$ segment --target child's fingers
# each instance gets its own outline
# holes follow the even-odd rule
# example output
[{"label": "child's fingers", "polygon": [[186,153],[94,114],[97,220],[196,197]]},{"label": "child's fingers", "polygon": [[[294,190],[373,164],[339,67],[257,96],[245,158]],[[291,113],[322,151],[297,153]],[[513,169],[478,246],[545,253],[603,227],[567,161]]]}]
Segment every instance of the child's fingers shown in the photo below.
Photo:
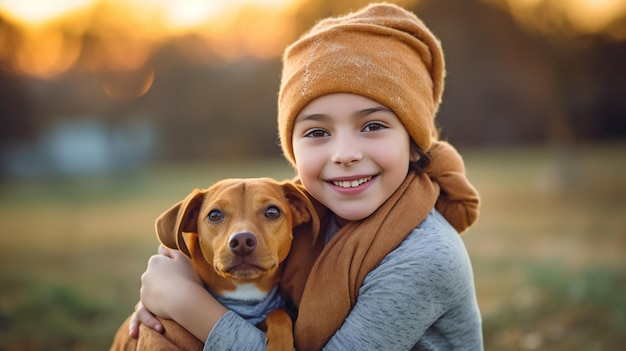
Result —
[{"label": "child's fingers", "polygon": [[163,326],[155,316],[140,302],[136,305],[136,309],[131,318],[129,325],[129,334],[131,338],[137,338],[139,334],[139,326],[143,324],[153,329],[159,333],[163,331]]},{"label": "child's fingers", "polygon": [[173,257],[172,252],[174,250],[171,250],[163,245],[159,245],[158,250],[158,254],[160,254],[171,258]]},{"label": "child's fingers", "polygon": [[129,324],[129,336],[134,339],[137,339],[139,335],[139,324],[136,313],[133,313]]}]

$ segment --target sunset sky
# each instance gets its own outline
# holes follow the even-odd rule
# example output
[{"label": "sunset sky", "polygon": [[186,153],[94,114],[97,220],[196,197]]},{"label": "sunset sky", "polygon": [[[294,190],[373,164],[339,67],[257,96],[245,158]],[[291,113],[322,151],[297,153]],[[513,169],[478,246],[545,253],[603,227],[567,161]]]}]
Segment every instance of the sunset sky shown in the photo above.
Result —
[{"label": "sunset sky", "polygon": [[102,4],[113,6],[130,18],[151,17],[160,19],[166,30],[177,31],[201,26],[207,22],[216,19],[222,14],[248,6],[254,6],[275,9],[284,8],[295,0],[231,0],[227,1],[211,0],[57,0],[53,1],[45,0],[0,0],[0,12],[28,25],[35,26],[44,25],[56,20],[73,17],[91,9],[95,6]]},{"label": "sunset sky", "polygon": [[[19,28],[18,38],[9,43],[8,34],[0,32],[0,55],[13,55],[6,61],[13,62],[13,69],[24,74],[42,78],[53,77],[76,65],[80,57],[82,69],[96,71],[132,71],[142,68],[156,46],[173,37],[194,33],[220,52],[226,58],[248,55],[260,57],[275,57],[285,45],[286,35],[284,16],[295,0],[233,0],[227,1],[179,0],[0,0],[0,14]],[[87,51],[83,39],[86,32],[93,42]]]},{"label": "sunset sky", "polygon": [[539,20],[536,12],[533,11],[543,2],[551,4],[550,8],[556,12],[574,27],[578,32],[591,34],[603,32],[611,22],[618,18],[624,18],[626,11],[626,1],[622,0],[515,0],[485,0],[491,3],[506,3],[513,14],[521,23],[531,23]]},{"label": "sunset sky", "polygon": [[[94,72],[111,72],[124,74],[142,70],[156,49],[169,39],[191,34],[227,60],[240,56],[277,57],[292,37],[294,14],[302,0],[54,0],[0,0],[0,16],[17,27],[17,32],[0,31],[0,60],[10,63],[14,72],[40,78],[53,78],[73,68]],[[579,33],[597,34],[605,31],[616,18],[626,18],[626,0],[550,0],[551,11],[536,11],[545,0],[482,0],[511,11],[518,22],[543,31],[556,30],[545,23],[561,23],[563,18]],[[148,70],[143,72],[145,83],[150,80],[153,73]],[[560,16],[556,21],[546,17],[546,13],[554,13]],[[621,33],[620,40],[626,40],[626,33]],[[201,50],[193,45],[189,50]],[[202,56],[191,51],[190,56]]]}]

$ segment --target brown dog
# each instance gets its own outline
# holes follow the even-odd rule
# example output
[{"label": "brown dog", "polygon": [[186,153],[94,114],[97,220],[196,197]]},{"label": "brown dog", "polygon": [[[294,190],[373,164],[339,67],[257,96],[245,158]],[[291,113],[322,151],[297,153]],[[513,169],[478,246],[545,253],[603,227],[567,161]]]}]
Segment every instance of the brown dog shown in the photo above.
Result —
[{"label": "brown dog", "polygon": [[[280,277],[279,265],[286,258],[291,246],[293,227],[306,224],[314,234],[319,228],[319,221],[312,203],[298,185],[288,181],[280,183],[268,178],[225,179],[204,190],[196,190],[156,219],[156,229],[159,240],[167,247],[179,250],[190,257],[192,265],[213,295],[228,308],[243,315],[251,316],[248,320],[266,330],[268,349],[281,350],[293,350],[292,321],[285,311],[279,308],[283,302],[277,287]],[[144,326],[140,329],[139,341],[128,337],[128,320],[118,330],[111,350],[162,349],[202,350],[203,343],[173,321],[161,319],[166,333],[160,334]],[[251,302],[259,302],[255,307],[261,311],[250,310]],[[236,301],[246,301],[242,305]]]}]

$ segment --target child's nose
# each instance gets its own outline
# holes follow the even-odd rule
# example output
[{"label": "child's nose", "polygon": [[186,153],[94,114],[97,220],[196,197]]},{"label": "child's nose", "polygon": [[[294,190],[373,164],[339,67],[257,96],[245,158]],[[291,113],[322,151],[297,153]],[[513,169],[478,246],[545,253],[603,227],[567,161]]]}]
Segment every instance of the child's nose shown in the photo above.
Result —
[{"label": "child's nose", "polygon": [[342,137],[336,139],[335,148],[332,158],[332,162],[336,164],[346,165],[351,165],[361,160],[363,156],[361,149],[356,141],[349,137]]}]

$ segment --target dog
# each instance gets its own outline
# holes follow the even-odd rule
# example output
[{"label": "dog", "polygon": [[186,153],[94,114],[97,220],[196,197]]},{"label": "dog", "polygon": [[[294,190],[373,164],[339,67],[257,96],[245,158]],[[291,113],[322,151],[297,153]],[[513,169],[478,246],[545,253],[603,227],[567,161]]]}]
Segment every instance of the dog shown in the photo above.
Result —
[{"label": "dog", "polygon": [[[269,178],[224,179],[204,190],[196,189],[156,219],[156,232],[161,243],[168,248],[179,250],[190,258],[193,267],[213,296],[227,307],[266,331],[267,350],[294,350],[292,320],[285,310],[278,286],[280,278],[280,264],[288,255],[293,237],[294,227],[305,226],[314,234],[319,228],[319,221],[314,206],[300,186],[290,181],[278,182]],[[117,332],[111,350],[164,349],[181,350],[202,350],[203,343],[172,320],[159,319],[164,324],[165,334],[160,334],[145,326],[141,326],[138,340],[128,337],[128,319]],[[251,314],[251,307],[265,305],[265,310]]]}]

